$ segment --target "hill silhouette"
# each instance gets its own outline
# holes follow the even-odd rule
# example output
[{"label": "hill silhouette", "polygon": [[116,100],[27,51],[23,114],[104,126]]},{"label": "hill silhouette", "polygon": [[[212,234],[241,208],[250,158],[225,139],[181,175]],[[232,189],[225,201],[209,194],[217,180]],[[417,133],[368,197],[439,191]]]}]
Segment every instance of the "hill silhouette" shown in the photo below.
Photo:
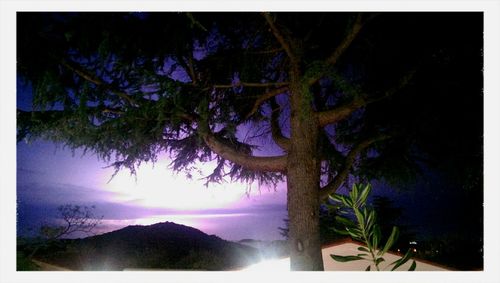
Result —
[{"label": "hill silhouette", "polygon": [[238,269],[260,261],[260,254],[258,249],[248,246],[224,240],[214,235],[210,235],[191,227],[170,222],[164,222],[146,226],[135,225],[111,232],[82,239],[71,239],[61,240],[40,250],[36,257],[41,260],[74,270],[121,270],[129,268],[179,270],[231,270]]}]

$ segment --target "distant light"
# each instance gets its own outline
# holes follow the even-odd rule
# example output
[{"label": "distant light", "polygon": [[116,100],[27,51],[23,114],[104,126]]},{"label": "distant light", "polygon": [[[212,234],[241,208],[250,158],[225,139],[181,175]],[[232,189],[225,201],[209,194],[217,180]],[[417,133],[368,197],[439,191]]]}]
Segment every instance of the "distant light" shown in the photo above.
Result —
[{"label": "distant light", "polygon": [[415,241],[410,241],[409,244],[412,245],[417,245],[417,242]]},{"label": "distant light", "polygon": [[[205,186],[202,177],[208,175],[212,171],[213,163],[205,163],[199,167],[201,173],[193,172],[192,181],[181,174],[179,175],[164,170],[168,168],[170,161],[166,159],[158,161],[153,167],[151,164],[144,164],[137,168],[137,179],[124,170],[118,172],[113,179],[103,185],[105,190],[112,193],[112,200],[116,202],[132,202],[143,207],[150,208],[168,208],[176,210],[195,210],[212,209],[234,205],[245,198],[248,187],[240,183],[231,183],[211,184],[208,190]],[[108,181],[110,177],[106,176],[105,180]]]},{"label": "distant light", "polygon": [[247,271],[268,272],[285,272],[290,271],[290,259],[288,258],[283,258],[285,259],[264,260],[256,264],[254,264],[242,270],[243,271]]},{"label": "distant light", "polygon": [[415,248],[414,247],[413,252],[416,252],[418,250]]},{"label": "distant light", "polygon": [[400,252],[400,249],[397,249],[398,252]]}]

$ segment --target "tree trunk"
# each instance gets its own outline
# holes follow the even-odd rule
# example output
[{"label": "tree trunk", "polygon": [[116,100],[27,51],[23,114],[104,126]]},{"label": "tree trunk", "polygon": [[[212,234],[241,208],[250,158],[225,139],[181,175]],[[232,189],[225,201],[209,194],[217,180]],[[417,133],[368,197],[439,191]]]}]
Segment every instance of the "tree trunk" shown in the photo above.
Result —
[{"label": "tree trunk", "polygon": [[291,264],[291,269],[308,271],[317,270],[324,270],[323,265],[319,232],[319,196],[320,160],[318,153],[318,122],[314,115],[309,90],[300,83],[295,83],[291,89],[291,129],[290,148],[287,163],[287,195],[289,226],[289,241]]}]

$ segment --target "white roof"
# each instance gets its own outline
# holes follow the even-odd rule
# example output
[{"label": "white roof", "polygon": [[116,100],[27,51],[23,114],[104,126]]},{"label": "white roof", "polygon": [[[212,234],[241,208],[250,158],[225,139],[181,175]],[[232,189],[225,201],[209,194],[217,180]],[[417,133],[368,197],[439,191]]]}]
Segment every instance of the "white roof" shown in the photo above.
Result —
[{"label": "white roof", "polygon": [[[357,248],[362,247],[362,245],[352,241],[348,241],[323,247],[322,252],[324,267],[325,271],[364,271],[371,262],[364,260],[359,260],[347,262],[337,262],[331,258],[330,254],[341,255],[341,256],[354,255],[361,253]],[[271,260],[265,260],[261,262],[244,269],[243,271],[256,271],[260,272],[264,271],[269,272],[280,272],[289,271],[290,262],[290,258],[281,258],[283,259]],[[420,260],[415,260],[417,264],[416,267],[416,271],[448,271],[449,269],[427,262]],[[402,255],[397,255],[389,252],[383,255],[385,261],[379,264],[380,270],[388,271],[392,268],[389,264],[402,257]],[[407,271],[413,262],[413,259],[410,260],[396,270],[398,271]],[[374,265],[372,263],[371,270],[376,270]]]},{"label": "white roof", "polygon": [[[324,267],[325,271],[364,271],[371,262],[364,260],[358,260],[347,262],[337,262],[331,258],[330,254],[341,255],[341,256],[356,255],[362,252],[357,249],[363,245],[353,242],[343,242],[345,243],[336,244],[322,248],[322,252]],[[385,261],[380,263],[379,266],[380,270],[390,271],[393,266],[391,263],[401,258],[404,255],[398,255],[388,252],[383,255]],[[416,259],[416,271],[446,271],[449,269],[430,263]],[[413,262],[413,259],[411,259],[398,268],[397,271],[407,271]],[[371,270],[377,270],[372,262],[371,266]]]}]

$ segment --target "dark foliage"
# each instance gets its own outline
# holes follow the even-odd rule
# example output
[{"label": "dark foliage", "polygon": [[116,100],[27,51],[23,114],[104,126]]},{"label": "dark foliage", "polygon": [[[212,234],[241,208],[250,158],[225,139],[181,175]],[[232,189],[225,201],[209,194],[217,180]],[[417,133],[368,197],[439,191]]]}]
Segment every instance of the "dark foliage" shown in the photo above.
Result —
[{"label": "dark foliage", "polygon": [[297,216],[318,209],[317,194],[322,201],[326,195],[347,184],[350,177],[363,181],[379,180],[400,187],[416,179],[424,169],[438,170],[479,195],[482,191],[483,67],[483,13],[334,13],[18,13],[18,75],[34,88],[33,105],[29,111],[18,109],[18,140],[44,138],[95,153],[116,169],[129,168],[133,173],[141,162],[155,161],[161,152],[170,152],[174,171],[192,170],[195,163],[215,160],[217,164],[207,182],[220,182],[223,178],[272,185],[287,178],[291,236],[296,240],[311,239],[310,251],[290,256],[298,267],[320,269],[318,214],[308,220]]},{"label": "dark foliage", "polygon": [[[174,170],[184,170],[195,160],[205,161],[214,158],[202,141],[194,118],[209,117],[209,125],[221,141],[233,148],[247,153],[265,145],[270,133],[269,103],[263,103],[258,111],[250,111],[259,96],[274,87],[251,87],[243,83],[286,83],[288,60],[278,46],[261,15],[253,13],[20,13],[18,19],[18,74],[33,86],[34,91],[33,110],[56,109],[62,111],[18,112],[18,139],[41,136],[56,141],[65,143],[72,148],[83,147],[114,163],[115,168],[127,167],[133,171],[141,161],[155,160],[160,151],[172,152]],[[356,17],[356,13],[281,13],[272,16],[302,40],[303,76],[323,74],[312,90],[315,107],[318,111],[329,110],[356,97],[366,97],[377,100],[395,88],[398,94],[368,105],[326,131],[333,146],[324,143],[325,179],[338,173],[347,151],[359,141],[381,132],[392,135],[392,139],[377,144],[359,157],[351,173],[365,180],[382,179],[396,185],[414,179],[422,161],[461,180],[465,189],[482,184],[482,26],[481,13],[401,13],[365,14],[364,18],[369,19],[358,38],[339,60],[333,69],[321,63],[348,32]],[[217,157],[219,166],[208,180],[217,182],[225,174],[245,180],[256,180],[271,183],[281,179],[281,175],[260,172],[259,176],[223,158]],[[235,129],[243,127],[257,130],[245,136],[258,136],[262,139],[242,139]],[[287,99],[280,99],[281,122],[287,122]],[[416,72],[403,88],[397,89],[402,77],[409,72]],[[232,165],[231,170],[224,169],[224,165]],[[285,134],[289,126],[281,126]],[[211,104],[205,109],[206,98]]]}]

